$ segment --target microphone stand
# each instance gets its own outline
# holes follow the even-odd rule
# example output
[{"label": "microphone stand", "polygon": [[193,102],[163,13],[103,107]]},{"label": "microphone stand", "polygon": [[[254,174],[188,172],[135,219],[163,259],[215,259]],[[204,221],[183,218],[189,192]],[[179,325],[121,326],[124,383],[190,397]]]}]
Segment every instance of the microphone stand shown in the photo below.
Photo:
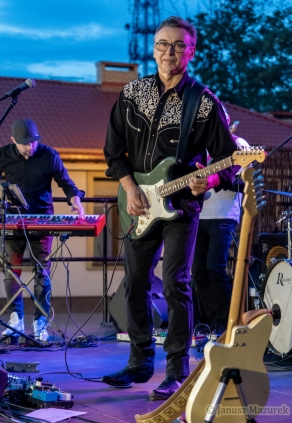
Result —
[{"label": "microphone stand", "polygon": [[14,98],[13,96],[9,106],[8,107],[0,119],[0,126],[8,114],[17,103],[18,99],[18,96],[15,96]]},{"label": "microphone stand", "polygon": [[268,156],[268,157],[274,153],[287,143],[291,140],[292,136],[292,134],[290,137],[285,140],[277,146],[270,151],[267,156]]},{"label": "microphone stand", "polygon": [[[1,245],[2,249],[0,259],[2,266],[2,272],[5,273],[6,268],[9,267],[7,263],[6,242],[6,232],[5,228],[6,218],[6,213],[8,206],[7,195],[7,191],[9,186],[9,182],[4,182],[6,183],[1,183],[2,189],[2,195],[0,207],[2,212],[0,213],[2,222],[1,239]],[[16,333],[21,336],[25,338],[29,341],[36,344],[40,347],[44,347],[42,343],[27,335],[21,332],[7,324],[0,319],[0,325],[1,325],[11,330],[13,332],[9,335],[3,336],[1,339],[1,343]]]}]

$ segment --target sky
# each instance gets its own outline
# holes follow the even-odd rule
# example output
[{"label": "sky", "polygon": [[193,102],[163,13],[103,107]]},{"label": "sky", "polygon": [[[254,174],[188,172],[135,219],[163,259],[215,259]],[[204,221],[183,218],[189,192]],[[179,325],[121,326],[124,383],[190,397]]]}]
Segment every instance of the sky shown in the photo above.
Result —
[{"label": "sky", "polygon": [[[0,0],[0,76],[41,79],[67,80],[77,82],[96,82],[96,62],[103,61],[130,63],[128,50],[130,38],[130,32],[125,29],[125,24],[131,24],[132,20],[134,0]],[[179,15],[184,18],[191,17],[200,12],[209,12],[211,7],[215,8],[222,0],[156,0],[160,11],[159,22],[171,15]],[[292,3],[292,0],[273,0],[271,4],[280,3]],[[144,72],[140,66],[140,75]],[[145,0],[139,1],[144,4]]]},{"label": "sky", "polygon": [[[96,82],[96,70],[95,63],[99,61],[106,61],[130,63],[128,49],[130,34],[125,28],[125,24],[131,24],[134,0],[9,0],[0,0],[0,76],[41,79],[68,80],[75,82]],[[158,0],[161,20],[171,15],[179,14],[183,17],[193,16],[199,11],[206,10],[206,4],[210,4],[208,0]]]}]

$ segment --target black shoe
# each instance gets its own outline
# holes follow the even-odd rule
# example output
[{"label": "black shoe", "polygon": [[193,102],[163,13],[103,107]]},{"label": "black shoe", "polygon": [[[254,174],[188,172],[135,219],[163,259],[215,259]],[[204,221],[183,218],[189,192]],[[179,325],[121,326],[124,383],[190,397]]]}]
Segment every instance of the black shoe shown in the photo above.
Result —
[{"label": "black shoe", "polygon": [[101,378],[102,382],[114,387],[121,388],[130,388],[132,383],[144,383],[148,381],[152,377],[154,373],[154,367],[143,368],[139,367],[133,367],[127,366],[118,372]]},{"label": "black shoe", "polygon": [[163,400],[167,399],[174,393],[178,390],[186,378],[184,377],[166,376],[166,379],[160,384],[158,388],[152,391],[151,395],[151,399],[154,400]]}]

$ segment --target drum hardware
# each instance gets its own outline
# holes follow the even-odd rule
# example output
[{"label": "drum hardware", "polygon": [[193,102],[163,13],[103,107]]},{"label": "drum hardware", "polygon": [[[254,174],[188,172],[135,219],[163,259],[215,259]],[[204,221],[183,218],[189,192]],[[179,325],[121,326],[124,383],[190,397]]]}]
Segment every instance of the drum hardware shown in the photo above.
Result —
[{"label": "drum hardware", "polygon": [[281,191],[275,190],[265,190],[265,192],[273,193],[278,195],[282,195],[290,197],[292,197],[292,193],[290,192]]},{"label": "drum hardware", "polygon": [[265,274],[263,273],[262,272],[259,276],[260,286],[261,289],[262,282],[263,282],[265,278]]},{"label": "drum hardware", "polygon": [[[272,310],[273,320],[273,326],[268,346],[274,353],[283,357],[292,352],[292,319],[290,316],[290,307],[292,291],[292,272],[291,249],[291,226],[292,210],[288,210],[281,213],[281,218],[275,223],[278,224],[287,219],[287,232],[288,244],[287,249],[279,245],[272,248],[266,258],[266,265],[268,269],[266,275],[262,274],[260,276],[261,295],[263,299],[264,307]],[[278,191],[273,193],[292,196],[292,193],[285,193]]]},{"label": "drum hardware", "polygon": [[274,326],[278,326],[281,320],[281,310],[278,304],[274,304],[272,308],[272,310],[273,322]]},{"label": "drum hardware", "polygon": [[277,260],[269,268],[262,285],[261,295],[266,308],[272,309],[273,321],[273,325],[268,346],[274,353],[283,357],[292,353],[292,328],[291,305],[292,289],[292,266],[291,261],[287,259]]},{"label": "drum hardware", "polygon": [[282,246],[274,246],[269,252],[266,258],[266,266],[268,269],[271,265],[272,264],[283,259],[287,259],[288,257],[288,249]]},{"label": "drum hardware", "polygon": [[[260,289],[258,289],[256,284],[252,276],[250,271],[248,269],[248,276],[251,282],[252,282],[253,288],[250,288],[255,290],[256,295],[254,295],[255,299],[254,300],[254,304],[255,308],[260,307],[258,303],[261,304],[262,308],[266,308],[264,304],[263,300],[261,296]],[[249,266],[251,266],[256,260],[262,263],[264,262],[260,259],[254,256],[250,256],[249,259]],[[238,250],[238,241],[236,235],[234,231],[230,231],[231,236],[236,247]],[[249,288],[246,297],[246,310],[248,311],[250,308],[249,301],[250,297]]]},{"label": "drum hardware", "polygon": [[260,308],[260,300],[258,297],[254,299],[254,304],[255,310],[259,310]]},{"label": "drum hardware", "polygon": [[249,288],[249,300],[250,308],[252,309],[256,309],[256,310],[261,308],[260,306],[260,302],[259,293],[257,289],[250,287]]},{"label": "drum hardware", "polygon": [[[284,220],[288,219],[287,220],[287,226],[288,244],[288,260],[291,260],[291,222],[292,212],[291,210],[287,210],[282,212],[282,217],[275,223],[278,224]],[[289,192],[290,196],[292,196],[291,192],[290,194]]]}]

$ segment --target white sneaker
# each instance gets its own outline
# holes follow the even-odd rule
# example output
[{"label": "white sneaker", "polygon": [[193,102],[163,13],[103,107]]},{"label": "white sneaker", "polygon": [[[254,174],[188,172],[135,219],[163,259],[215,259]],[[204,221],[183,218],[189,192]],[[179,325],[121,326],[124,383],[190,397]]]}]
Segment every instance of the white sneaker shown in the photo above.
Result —
[{"label": "white sneaker", "polygon": [[[24,318],[20,319],[17,313],[18,312],[12,312],[10,316],[10,321],[9,319],[8,325],[18,330],[19,331],[24,333]],[[11,329],[7,328],[2,332],[2,336],[5,336],[13,334],[12,336],[20,336],[17,333],[12,331]]]},{"label": "white sneaker", "polygon": [[34,337],[36,340],[45,341],[49,338],[49,335],[46,329],[47,325],[47,321],[45,317],[43,315],[36,320],[35,318],[33,321]]}]

